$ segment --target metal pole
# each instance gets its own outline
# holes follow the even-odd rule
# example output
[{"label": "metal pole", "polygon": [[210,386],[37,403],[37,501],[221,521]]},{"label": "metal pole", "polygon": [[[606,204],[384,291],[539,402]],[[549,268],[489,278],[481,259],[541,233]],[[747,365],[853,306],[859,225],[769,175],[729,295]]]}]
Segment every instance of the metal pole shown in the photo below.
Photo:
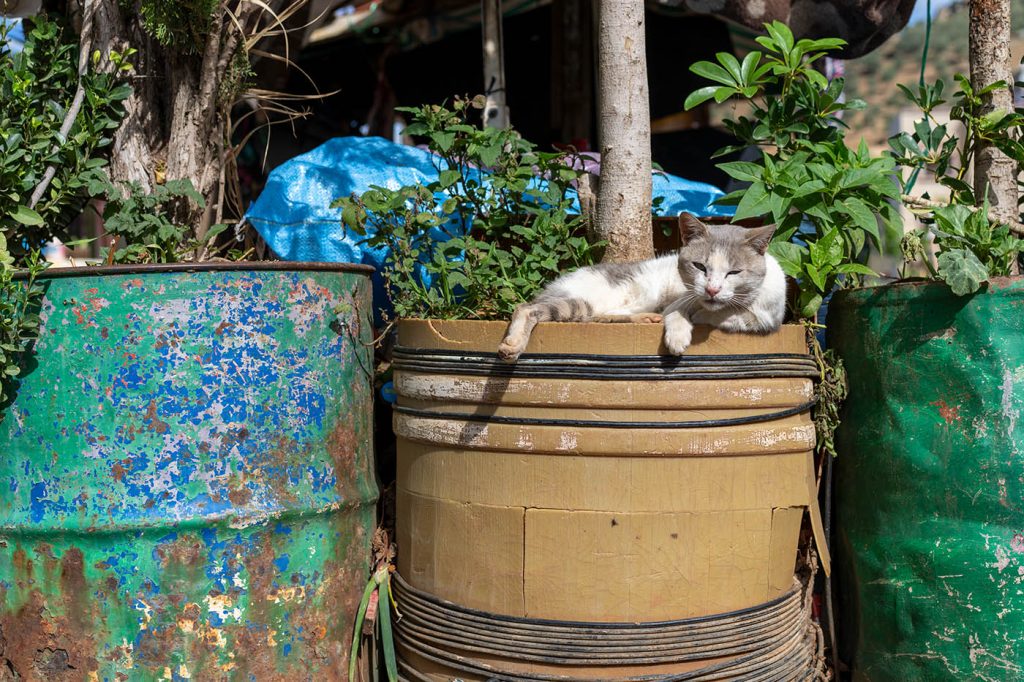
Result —
[{"label": "metal pole", "polygon": [[506,128],[511,124],[506,100],[502,19],[502,0],[481,0],[482,19],[484,82],[484,92],[486,99],[484,111],[484,124],[489,127]]}]

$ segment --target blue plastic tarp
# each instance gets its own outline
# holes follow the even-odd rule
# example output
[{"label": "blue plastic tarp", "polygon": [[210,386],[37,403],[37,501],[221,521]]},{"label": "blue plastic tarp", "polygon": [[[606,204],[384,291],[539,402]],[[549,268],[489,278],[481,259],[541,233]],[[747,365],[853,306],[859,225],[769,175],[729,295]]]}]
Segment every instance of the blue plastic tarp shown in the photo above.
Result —
[{"label": "blue plastic tarp", "polygon": [[[419,182],[428,183],[437,178],[440,159],[427,151],[375,137],[344,137],[333,139],[305,154],[295,157],[272,171],[264,188],[245,216],[279,258],[291,261],[349,262],[372,265],[377,271],[373,278],[376,319],[380,323],[380,310],[388,308],[381,272],[387,255],[384,247],[372,248],[360,242],[365,238],[346,229],[341,222],[341,211],[330,206],[336,199],[364,192],[372,185],[397,188]],[[662,215],[677,215],[683,211],[702,216],[732,214],[733,208],[712,205],[723,193],[714,186],[656,172],[653,181],[653,196],[662,198],[658,213]]]}]

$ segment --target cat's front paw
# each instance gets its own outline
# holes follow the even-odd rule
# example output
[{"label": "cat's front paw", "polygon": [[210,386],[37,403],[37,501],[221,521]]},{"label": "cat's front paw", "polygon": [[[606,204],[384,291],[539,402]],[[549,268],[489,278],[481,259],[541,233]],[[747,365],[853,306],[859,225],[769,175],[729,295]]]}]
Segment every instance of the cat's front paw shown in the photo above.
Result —
[{"label": "cat's front paw", "polygon": [[674,323],[666,323],[664,337],[664,343],[669,352],[674,355],[682,355],[691,344],[693,327],[692,324],[685,320],[678,320]]},{"label": "cat's front paw", "polygon": [[663,321],[663,315],[656,313],[638,313],[630,316],[630,320],[635,323],[658,323]]},{"label": "cat's front paw", "polygon": [[497,350],[497,354],[500,359],[507,363],[515,363],[525,349],[525,343],[519,340],[506,336],[499,345]]}]

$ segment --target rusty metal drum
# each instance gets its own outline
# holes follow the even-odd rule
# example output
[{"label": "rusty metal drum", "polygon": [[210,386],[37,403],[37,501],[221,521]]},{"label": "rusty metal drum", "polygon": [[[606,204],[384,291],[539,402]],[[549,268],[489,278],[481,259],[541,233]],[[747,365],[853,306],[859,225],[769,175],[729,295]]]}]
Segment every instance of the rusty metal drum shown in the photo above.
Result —
[{"label": "rusty metal drum", "polygon": [[372,342],[369,267],[277,263],[215,266],[160,266],[55,272],[42,280],[46,288],[41,335],[16,397],[0,428],[0,669],[22,679],[69,680],[227,679],[338,680],[346,666],[354,614],[368,573],[378,491],[372,464]]}]

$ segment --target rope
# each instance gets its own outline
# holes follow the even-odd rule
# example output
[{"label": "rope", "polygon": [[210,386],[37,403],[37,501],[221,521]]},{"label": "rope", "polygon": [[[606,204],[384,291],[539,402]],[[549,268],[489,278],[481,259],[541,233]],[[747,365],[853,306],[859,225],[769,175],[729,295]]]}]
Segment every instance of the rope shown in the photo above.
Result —
[{"label": "rope", "polygon": [[397,405],[393,407],[395,412],[423,418],[443,419],[516,425],[641,429],[682,428],[705,428],[734,426],[771,421],[795,415],[808,411],[817,401],[811,401],[794,407],[774,412],[729,418],[699,420],[679,422],[667,421],[619,421],[516,417],[469,413],[440,412]]},{"label": "rope", "polygon": [[[599,623],[520,618],[472,609],[448,602],[411,587],[397,572],[391,581],[403,615],[395,631],[402,651],[456,672],[500,680],[543,682],[589,679],[544,672],[509,674],[495,659],[568,667],[564,672],[571,673],[573,667],[629,667],[706,662],[703,666],[676,673],[635,675],[621,678],[623,682],[670,682],[724,680],[751,682],[812,679],[820,643],[809,626],[809,604],[797,580],[785,595],[760,605],[737,611],[682,620],[651,623]],[[401,659],[400,670],[409,681],[427,679]]]},{"label": "rope", "polygon": [[817,377],[820,371],[812,357],[802,354],[783,354],[683,356],[567,354],[531,354],[522,356],[515,364],[504,363],[493,353],[417,349],[398,346],[393,351],[393,368],[397,371],[520,378],[648,380],[784,378]]}]

